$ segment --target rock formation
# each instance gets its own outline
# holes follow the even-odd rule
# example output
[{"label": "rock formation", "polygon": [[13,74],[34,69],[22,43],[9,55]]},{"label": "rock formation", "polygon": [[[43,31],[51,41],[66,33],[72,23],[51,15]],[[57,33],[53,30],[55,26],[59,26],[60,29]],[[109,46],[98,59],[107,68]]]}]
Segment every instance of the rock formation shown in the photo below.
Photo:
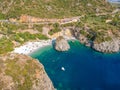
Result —
[{"label": "rock formation", "polygon": [[89,46],[90,48],[91,44],[90,42],[84,35],[80,34],[79,38],[78,38],[81,43],[87,45],[85,46]]},{"label": "rock formation", "polygon": [[120,51],[120,40],[118,39],[113,39],[115,40],[103,42],[99,44],[94,44],[92,48],[98,51],[102,52],[111,53]]},{"label": "rock formation", "polygon": [[55,49],[58,51],[66,51],[70,49],[70,47],[67,41],[67,40],[64,39],[63,36],[60,36],[56,39],[55,44]]},{"label": "rock formation", "polygon": [[[93,40],[91,40],[86,36],[82,34],[80,34],[81,29],[79,28],[71,30],[73,31],[73,35],[80,41],[80,43],[84,44],[84,45],[92,48],[97,51],[105,53],[109,53],[118,52],[120,51],[120,35],[119,37],[120,33],[116,31],[115,33],[117,33],[116,37],[112,32],[111,35],[111,40],[106,41],[108,40],[104,40],[101,42],[100,43],[96,42],[95,41],[96,38],[94,34],[93,37],[94,37]],[[89,36],[89,33],[87,31],[83,30],[87,33],[88,33]]]},{"label": "rock formation", "polygon": [[8,54],[6,55],[1,55],[0,58],[0,90],[54,90],[53,84],[52,83],[48,77],[45,71],[43,66],[38,62],[40,61],[35,60],[28,56],[16,54]]}]

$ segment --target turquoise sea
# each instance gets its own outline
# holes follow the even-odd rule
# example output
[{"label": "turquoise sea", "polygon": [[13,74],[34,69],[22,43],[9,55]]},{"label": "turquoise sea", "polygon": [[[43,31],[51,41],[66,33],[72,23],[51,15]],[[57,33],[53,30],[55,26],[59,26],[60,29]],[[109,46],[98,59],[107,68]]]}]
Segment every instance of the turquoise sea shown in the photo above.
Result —
[{"label": "turquoise sea", "polygon": [[90,48],[84,46],[77,41],[70,41],[69,43],[71,47],[71,48],[69,51],[65,52],[58,52],[55,50],[54,50],[52,46],[47,46],[38,50],[30,55],[32,56],[32,57],[37,59],[43,64],[48,75],[52,81],[54,85],[54,87],[58,90],[120,90],[120,53],[109,54],[105,54],[97,52]]}]

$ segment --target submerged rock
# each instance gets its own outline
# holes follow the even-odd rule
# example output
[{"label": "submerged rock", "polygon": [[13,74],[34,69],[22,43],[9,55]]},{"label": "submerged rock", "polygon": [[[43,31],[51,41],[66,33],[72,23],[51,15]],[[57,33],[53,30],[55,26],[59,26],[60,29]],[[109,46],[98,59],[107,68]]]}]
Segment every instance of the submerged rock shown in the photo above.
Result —
[{"label": "submerged rock", "polygon": [[30,57],[26,56],[27,55],[12,54],[8,54],[6,55],[1,55],[0,58],[0,90],[54,90],[54,89],[53,85],[51,81],[47,75],[42,64],[40,64],[38,60],[35,60]]},{"label": "submerged rock", "polygon": [[70,45],[68,44],[67,40],[66,40],[61,36],[60,36],[56,39],[55,44],[55,49],[58,51],[66,51],[70,49]]}]

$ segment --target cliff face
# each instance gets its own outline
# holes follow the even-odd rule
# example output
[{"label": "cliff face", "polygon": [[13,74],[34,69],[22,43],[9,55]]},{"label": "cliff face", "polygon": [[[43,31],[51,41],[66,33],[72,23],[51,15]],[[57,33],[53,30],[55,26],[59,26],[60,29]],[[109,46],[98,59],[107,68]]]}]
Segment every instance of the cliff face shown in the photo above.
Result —
[{"label": "cliff face", "polygon": [[29,57],[24,55],[14,54],[8,54],[6,55],[1,55],[0,58],[0,90],[54,90],[53,84],[52,83],[48,77],[45,71],[43,66],[38,61],[33,59]]},{"label": "cliff face", "polygon": [[98,51],[103,52],[109,53],[116,52],[120,51],[120,42],[119,44],[120,38],[120,20],[119,22],[120,17],[120,13],[119,11],[115,13],[112,13],[115,11],[111,11],[113,12],[107,13],[96,15],[87,15],[82,18],[80,18],[80,22],[76,24],[72,30],[73,34],[76,38],[80,40],[80,42]]},{"label": "cliff face", "polygon": [[94,46],[92,48],[98,51],[103,52],[110,53],[115,52],[119,52],[120,50],[120,40],[118,39],[112,39],[114,40],[110,41],[103,42],[99,44],[94,44]]},{"label": "cliff face", "polygon": [[[95,36],[93,36],[93,40],[91,40],[87,37],[83,35],[78,32],[74,32],[75,37],[80,41],[80,43],[84,44],[84,45],[92,48],[97,51],[107,53],[119,52],[120,50],[120,37],[118,36],[111,36],[111,39],[107,40],[104,40],[100,42],[98,42],[94,39],[98,38]],[[120,36],[120,33],[118,33],[119,34]]]}]

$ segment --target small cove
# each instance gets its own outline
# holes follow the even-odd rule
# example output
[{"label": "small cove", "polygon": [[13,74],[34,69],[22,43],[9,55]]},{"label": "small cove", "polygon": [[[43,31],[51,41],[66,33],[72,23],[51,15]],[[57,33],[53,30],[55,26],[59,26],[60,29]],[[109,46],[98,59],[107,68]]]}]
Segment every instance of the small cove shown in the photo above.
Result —
[{"label": "small cove", "polygon": [[[73,41],[75,42],[70,41],[69,43],[71,47],[71,48],[69,51],[65,52],[58,52],[55,50],[54,50],[52,46],[47,46],[40,49],[31,54],[32,57],[37,59],[43,64],[46,71],[48,75],[52,81],[54,85],[57,90],[120,90],[120,53],[109,54],[105,54],[97,52],[90,48],[86,47],[83,45],[78,42],[80,41]],[[61,69],[64,68],[65,70]]]}]

